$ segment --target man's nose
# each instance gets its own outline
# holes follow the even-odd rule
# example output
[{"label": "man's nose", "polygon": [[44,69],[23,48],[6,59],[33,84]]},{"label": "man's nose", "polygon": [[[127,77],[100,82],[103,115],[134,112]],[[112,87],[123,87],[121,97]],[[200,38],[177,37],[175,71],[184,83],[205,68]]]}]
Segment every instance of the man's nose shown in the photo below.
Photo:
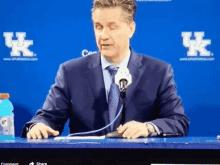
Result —
[{"label": "man's nose", "polygon": [[109,38],[109,31],[107,29],[103,29],[102,33],[101,34],[101,39],[104,40],[108,40]]}]

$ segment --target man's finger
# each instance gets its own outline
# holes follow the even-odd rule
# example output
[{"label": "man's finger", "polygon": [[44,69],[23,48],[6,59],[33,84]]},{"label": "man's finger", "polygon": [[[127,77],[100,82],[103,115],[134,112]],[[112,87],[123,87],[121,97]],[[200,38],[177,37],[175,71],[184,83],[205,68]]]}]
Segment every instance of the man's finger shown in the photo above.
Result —
[{"label": "man's finger", "polygon": [[135,139],[141,136],[141,132],[139,130],[138,132],[130,138]]},{"label": "man's finger", "polygon": [[59,134],[59,131],[55,131],[53,135],[56,136],[60,135]]},{"label": "man's finger", "polygon": [[55,136],[59,135],[59,131],[56,131],[49,127],[48,126],[47,132],[54,136]]},{"label": "man's finger", "polygon": [[128,132],[125,136],[129,139],[132,135],[136,134],[137,131],[133,130],[132,130]]},{"label": "man's finger", "polygon": [[38,129],[35,133],[37,137],[37,139],[42,139],[41,131],[39,130]]},{"label": "man's finger", "polygon": [[42,130],[41,131],[42,136],[43,134],[43,138],[48,138],[48,136],[49,136],[47,131],[44,129]]},{"label": "man's finger", "polygon": [[27,138],[30,139],[31,139],[30,133],[27,133]]},{"label": "man's finger", "polygon": [[120,125],[116,130],[118,131],[122,126],[122,124],[120,124]]},{"label": "man's finger", "polygon": [[32,139],[37,139],[37,137],[35,133],[36,132],[30,132],[30,135]]},{"label": "man's finger", "polygon": [[136,131],[133,129],[128,127],[125,132],[124,132],[122,136],[124,137],[128,137],[129,135],[133,133],[133,131]]},{"label": "man's finger", "polygon": [[138,130],[134,130],[130,132],[127,136],[128,139],[130,139],[135,135],[137,134]]},{"label": "man's finger", "polygon": [[126,132],[126,130],[128,127],[130,123],[131,122],[129,122],[125,124],[121,127],[119,127],[118,132],[119,133],[123,133],[125,130]]},{"label": "man's finger", "polygon": [[127,125],[123,125],[118,131],[118,133],[122,133],[126,131],[128,127]]}]

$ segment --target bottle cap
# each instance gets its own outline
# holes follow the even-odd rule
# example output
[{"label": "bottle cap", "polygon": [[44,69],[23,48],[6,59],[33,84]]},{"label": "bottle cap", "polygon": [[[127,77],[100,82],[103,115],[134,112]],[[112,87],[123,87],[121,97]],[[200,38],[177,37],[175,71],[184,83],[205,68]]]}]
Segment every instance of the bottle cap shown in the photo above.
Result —
[{"label": "bottle cap", "polygon": [[9,93],[0,93],[0,99],[9,99],[10,97]]}]

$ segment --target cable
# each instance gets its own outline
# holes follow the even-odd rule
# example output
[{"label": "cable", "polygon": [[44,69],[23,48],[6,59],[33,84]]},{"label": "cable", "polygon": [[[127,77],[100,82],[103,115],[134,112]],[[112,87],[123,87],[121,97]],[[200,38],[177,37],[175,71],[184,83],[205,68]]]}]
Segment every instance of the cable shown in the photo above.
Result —
[{"label": "cable", "polygon": [[105,129],[114,123],[117,119],[121,113],[124,106],[123,101],[120,109],[120,110],[114,120],[110,123],[104,127],[97,130],[96,130],[85,132],[74,133],[67,136],[66,136],[64,140],[69,137],[82,134],[84,135],[85,134],[93,133],[101,131]]}]

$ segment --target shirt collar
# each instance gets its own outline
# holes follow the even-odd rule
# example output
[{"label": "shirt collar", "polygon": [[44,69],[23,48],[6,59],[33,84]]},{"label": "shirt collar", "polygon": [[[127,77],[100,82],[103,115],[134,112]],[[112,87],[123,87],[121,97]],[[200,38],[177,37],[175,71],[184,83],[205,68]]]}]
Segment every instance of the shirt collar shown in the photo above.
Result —
[{"label": "shirt collar", "polygon": [[[128,53],[124,60],[122,61],[117,65],[116,66],[116,67],[120,67],[119,68],[123,66],[126,66],[127,68],[130,57],[131,53],[130,48],[128,52]],[[107,61],[105,57],[101,55],[101,59],[102,69],[104,69],[102,70],[107,69],[105,68],[109,66],[113,64],[111,63],[108,61]]]}]

